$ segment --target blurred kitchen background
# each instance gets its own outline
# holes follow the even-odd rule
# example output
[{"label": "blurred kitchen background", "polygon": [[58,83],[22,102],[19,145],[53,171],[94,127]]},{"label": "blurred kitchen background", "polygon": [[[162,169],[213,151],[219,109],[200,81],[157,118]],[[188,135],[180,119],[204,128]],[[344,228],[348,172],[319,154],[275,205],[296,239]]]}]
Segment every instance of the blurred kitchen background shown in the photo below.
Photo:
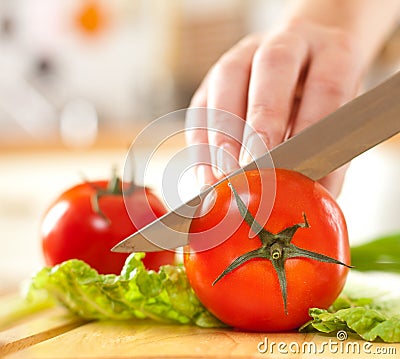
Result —
[{"label": "blurred kitchen background", "polygon": [[[191,96],[208,69],[222,54],[247,33],[258,30],[267,30],[278,20],[283,8],[290,1],[268,0],[202,0],[0,0],[0,292],[14,288],[18,282],[43,265],[39,236],[39,227],[42,214],[53,199],[69,186],[81,181],[83,173],[89,179],[109,176],[113,164],[122,168],[129,145],[138,133],[151,121],[171,111],[187,107]],[[400,231],[400,141],[398,137],[359,157],[351,166],[340,201],[348,221],[351,239],[354,243],[373,238],[378,235]],[[365,88],[372,86],[393,73],[400,64],[400,33],[396,32],[387,44],[367,78]],[[185,145],[179,135],[175,144],[169,144],[161,165],[176,148]],[[169,124],[179,129],[183,127],[183,121]]]},{"label": "blurred kitchen background", "polygon": [[247,33],[263,27],[266,21],[270,23],[284,2],[230,0],[226,1],[160,0],[1,0],[0,5],[0,105],[1,147],[7,146],[61,144],[71,147],[86,147],[100,141],[118,143],[123,139],[130,141],[129,129],[135,129],[143,123],[176,109],[186,107],[194,90],[212,63],[227,49]]}]

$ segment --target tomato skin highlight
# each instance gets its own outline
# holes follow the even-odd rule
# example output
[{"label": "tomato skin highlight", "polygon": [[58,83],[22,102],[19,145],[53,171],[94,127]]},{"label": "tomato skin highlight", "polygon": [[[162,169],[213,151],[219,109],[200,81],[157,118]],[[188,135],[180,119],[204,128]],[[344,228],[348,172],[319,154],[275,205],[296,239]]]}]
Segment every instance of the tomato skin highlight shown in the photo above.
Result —
[{"label": "tomato skin highlight", "polygon": [[[282,296],[278,278],[271,262],[265,259],[253,259],[237,268],[212,286],[213,281],[238,257],[261,246],[261,241],[257,236],[249,239],[249,226],[245,221],[222,243],[210,249],[196,252],[196,243],[209,240],[207,231],[217,220],[222,218],[230,204],[234,208],[234,199],[226,181],[216,187],[216,199],[213,208],[203,216],[193,219],[190,230],[195,245],[184,253],[184,262],[189,280],[195,292],[204,305],[217,317],[228,325],[242,330],[270,332],[291,330],[297,328],[309,320],[308,309],[312,307],[326,308],[333,303],[342,290],[347,276],[348,268],[337,264],[325,263],[306,258],[290,258],[285,261],[285,270],[287,282],[287,314],[285,314]],[[261,178],[268,183],[276,178],[276,192],[271,213],[265,226],[266,230],[275,233],[302,221],[302,213],[306,214],[310,228],[301,228],[295,234],[291,243],[301,248],[329,256],[347,264],[351,261],[345,219],[337,203],[322,186],[297,172],[279,169],[268,169],[259,171],[250,171],[231,179],[241,197],[250,196],[247,207],[251,213],[256,213],[261,196],[259,184]],[[244,194],[241,182],[247,181],[250,190]],[[228,215],[237,220],[239,214],[231,210]]]},{"label": "tomato skin highlight", "polygon": [[[73,258],[83,260],[102,274],[119,274],[128,255],[124,253],[112,253],[111,248],[132,233],[166,213],[165,207],[155,194],[146,188],[139,187],[126,197],[126,204],[135,220],[133,224],[124,203],[123,195],[104,195],[99,200],[99,206],[105,217],[94,211],[91,199],[98,189],[106,190],[109,182],[104,180],[80,184],[71,188],[59,196],[45,213],[41,226],[42,248],[46,264],[52,266]],[[162,251],[147,254],[143,261],[148,269],[158,270],[160,265],[173,264],[175,260],[175,252]]]}]

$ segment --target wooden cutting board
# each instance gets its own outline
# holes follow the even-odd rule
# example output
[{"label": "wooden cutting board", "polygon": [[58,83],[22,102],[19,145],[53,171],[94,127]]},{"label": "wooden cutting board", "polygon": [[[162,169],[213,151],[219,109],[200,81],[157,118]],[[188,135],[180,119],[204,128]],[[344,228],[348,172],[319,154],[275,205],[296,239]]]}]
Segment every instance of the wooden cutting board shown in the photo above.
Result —
[{"label": "wooden cutting board", "polygon": [[[0,356],[7,359],[26,358],[38,359],[51,358],[57,359],[88,358],[171,358],[276,358],[294,357],[303,358],[365,358],[386,357],[383,355],[377,356],[365,353],[365,349],[372,353],[383,352],[388,353],[389,357],[396,358],[400,353],[400,344],[368,343],[351,336],[344,340],[340,340],[335,337],[316,334],[284,333],[249,333],[219,329],[206,329],[190,326],[161,324],[149,320],[129,321],[85,321],[69,315],[63,308],[53,308],[10,325],[0,332]],[[4,307],[4,302],[0,300],[0,306]]]}]

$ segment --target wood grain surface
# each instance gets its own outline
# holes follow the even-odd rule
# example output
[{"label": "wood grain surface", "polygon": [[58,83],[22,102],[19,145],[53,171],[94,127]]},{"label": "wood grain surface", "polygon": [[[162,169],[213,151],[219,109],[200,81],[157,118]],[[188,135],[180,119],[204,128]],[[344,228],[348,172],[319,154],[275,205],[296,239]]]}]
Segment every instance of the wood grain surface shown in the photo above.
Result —
[{"label": "wood grain surface", "polygon": [[1,331],[0,332],[0,357],[17,351],[55,337],[88,322],[76,317],[70,316],[64,308],[51,308],[53,309],[46,310],[36,315],[31,316],[26,320],[16,322],[15,325],[11,325]]},{"label": "wood grain surface", "polygon": [[385,357],[398,358],[400,351],[400,344],[371,343],[360,340],[350,334],[346,340],[340,340],[333,336],[325,336],[320,334],[282,333],[250,333],[221,329],[204,329],[192,326],[162,324],[149,320],[127,321],[96,321],[88,322],[69,315],[63,308],[53,308],[19,322],[0,332],[0,357],[8,359],[26,358],[37,359],[60,359],[85,358],[89,359],[112,358],[140,358],[144,359],[157,358],[198,358],[283,358],[287,357],[306,358],[381,358]]},{"label": "wood grain surface", "polygon": [[[342,342],[335,338],[312,334],[286,333],[275,334],[247,333],[226,330],[204,329],[186,326],[161,325],[148,321],[138,323],[118,322],[93,322],[79,327],[17,352],[7,358],[140,358],[258,358],[262,357],[273,358],[283,358],[289,356],[301,358],[353,358],[380,357],[363,352],[365,348],[374,354],[378,349],[383,349],[387,352],[391,349],[396,351],[397,355],[400,351],[400,346],[379,343],[369,344],[364,348],[365,342],[352,338]],[[268,339],[268,348],[264,345]],[[331,340],[331,349],[328,345]],[[390,354],[395,358],[396,354]]]}]

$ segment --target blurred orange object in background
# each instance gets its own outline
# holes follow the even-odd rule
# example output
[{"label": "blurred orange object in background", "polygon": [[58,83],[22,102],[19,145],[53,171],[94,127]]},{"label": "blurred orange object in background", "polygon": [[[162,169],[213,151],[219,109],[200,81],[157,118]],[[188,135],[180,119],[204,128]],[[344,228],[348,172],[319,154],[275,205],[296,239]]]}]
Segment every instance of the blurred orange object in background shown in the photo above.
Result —
[{"label": "blurred orange object in background", "polygon": [[89,1],[82,2],[81,7],[77,9],[76,20],[76,24],[79,30],[88,35],[95,35],[103,31],[107,25],[107,15],[103,5],[96,1],[91,0]]}]

